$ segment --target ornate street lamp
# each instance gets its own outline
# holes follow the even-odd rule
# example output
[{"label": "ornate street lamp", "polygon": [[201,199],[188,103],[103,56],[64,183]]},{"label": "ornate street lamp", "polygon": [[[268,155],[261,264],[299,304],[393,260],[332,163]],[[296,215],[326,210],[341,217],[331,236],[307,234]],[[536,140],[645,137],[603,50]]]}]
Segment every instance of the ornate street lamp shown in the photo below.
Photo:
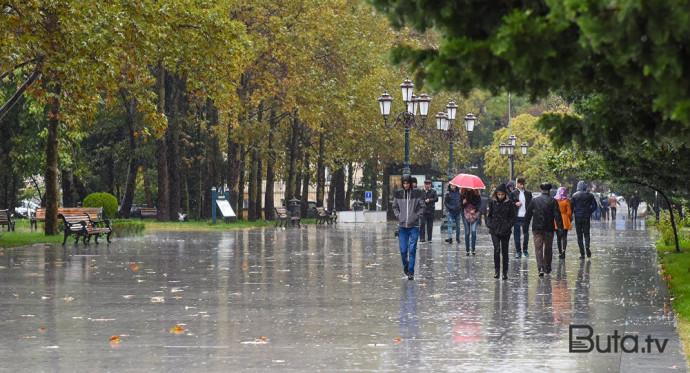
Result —
[{"label": "ornate street lamp", "polygon": [[[388,118],[390,116],[393,98],[385,92],[378,99],[380,106],[381,113],[384,119],[384,123],[388,128],[392,128],[401,123],[405,129],[405,156],[403,174],[410,174],[409,147],[409,133],[411,127],[422,128],[428,115],[429,104],[431,99],[428,95],[423,94],[418,97],[413,94],[414,84],[407,78],[400,86],[405,110],[397,114],[395,121],[388,123]],[[417,120],[418,111],[422,121],[420,124]]]},{"label": "ornate street lamp", "polygon": [[507,156],[509,160],[510,164],[510,180],[513,180],[514,176],[514,164],[515,160],[523,161],[526,157],[529,145],[524,141],[520,146],[520,153],[515,152],[516,145],[517,141],[517,136],[512,133],[506,143],[501,143],[499,146],[501,156]]},{"label": "ornate street lamp", "polygon": [[[462,138],[464,132],[453,129],[452,124],[456,117],[458,105],[452,101],[446,106],[447,112],[440,112],[435,116],[437,121],[437,128],[440,132],[442,138],[449,141],[449,166],[448,173],[449,181],[453,176],[453,150],[454,140],[457,139]],[[470,146],[471,147],[472,134],[476,120],[476,118],[471,112],[464,117],[465,125],[465,129],[467,133],[467,139]]]}]

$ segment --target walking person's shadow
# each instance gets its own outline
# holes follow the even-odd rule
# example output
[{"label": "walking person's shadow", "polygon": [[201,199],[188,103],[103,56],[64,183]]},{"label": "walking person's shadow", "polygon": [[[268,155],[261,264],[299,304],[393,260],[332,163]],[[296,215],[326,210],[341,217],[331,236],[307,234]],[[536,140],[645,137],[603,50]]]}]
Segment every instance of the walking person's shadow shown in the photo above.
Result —
[{"label": "walking person's shadow", "polygon": [[396,347],[396,354],[398,357],[398,365],[407,368],[418,366],[420,362],[421,350],[421,342],[419,338],[419,317],[417,313],[417,307],[415,293],[415,282],[411,281],[405,281],[402,285],[401,292],[399,314],[399,341]]}]

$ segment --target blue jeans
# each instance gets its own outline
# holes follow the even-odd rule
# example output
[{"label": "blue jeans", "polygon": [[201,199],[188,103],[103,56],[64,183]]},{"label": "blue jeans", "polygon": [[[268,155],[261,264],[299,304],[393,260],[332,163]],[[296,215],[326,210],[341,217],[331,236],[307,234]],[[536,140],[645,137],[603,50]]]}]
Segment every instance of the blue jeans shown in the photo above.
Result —
[{"label": "blue jeans", "polygon": [[476,245],[476,228],[479,222],[478,219],[471,223],[468,222],[462,213],[462,220],[464,228],[465,236],[465,241],[466,251],[470,252],[470,230],[471,232],[471,239],[472,237],[471,248],[473,252]]},{"label": "blue jeans", "polygon": [[460,226],[461,220],[460,215],[454,216],[450,213],[447,214],[448,224],[448,238],[452,238],[453,236],[453,227],[457,228],[456,229],[456,235],[457,236],[459,241],[460,230],[461,230]]},{"label": "blue jeans", "polygon": [[[528,245],[529,233],[523,233],[523,225],[524,217],[517,217],[516,221],[514,225],[513,230],[516,253],[520,253],[523,252],[527,253],[528,249]],[[524,241],[521,242],[521,234],[525,235],[524,236]]]},{"label": "blue jeans", "polygon": [[399,227],[399,244],[403,268],[406,269],[409,274],[414,274],[414,270],[418,238],[419,234],[419,227],[407,228]]}]

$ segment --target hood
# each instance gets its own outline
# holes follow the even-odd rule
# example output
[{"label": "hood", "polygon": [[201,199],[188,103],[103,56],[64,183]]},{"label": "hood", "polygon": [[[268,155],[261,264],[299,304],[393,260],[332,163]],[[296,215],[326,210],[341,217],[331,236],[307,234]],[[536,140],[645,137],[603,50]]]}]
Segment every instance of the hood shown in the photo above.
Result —
[{"label": "hood", "polygon": [[511,179],[506,185],[506,187],[511,187],[515,188],[515,184],[514,183]]},{"label": "hood", "polygon": [[410,174],[403,174],[401,179],[401,183],[402,182],[406,181],[411,182],[411,180],[412,178]]},{"label": "hood", "polygon": [[577,191],[586,191],[587,187],[585,181],[579,181],[577,187]]}]

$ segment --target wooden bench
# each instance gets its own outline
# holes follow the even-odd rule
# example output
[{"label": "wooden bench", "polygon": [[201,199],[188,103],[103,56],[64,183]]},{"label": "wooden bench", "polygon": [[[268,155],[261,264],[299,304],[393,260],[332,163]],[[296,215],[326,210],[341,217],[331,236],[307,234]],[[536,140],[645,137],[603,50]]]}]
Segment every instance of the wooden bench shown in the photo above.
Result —
[{"label": "wooden bench", "polygon": [[157,208],[155,207],[150,208],[148,207],[142,207],[141,209],[140,207],[141,218],[156,218],[157,216]]},{"label": "wooden bench", "polygon": [[[58,214],[69,215],[77,215],[81,214],[86,213],[92,216],[96,219],[102,219],[102,207],[58,207]],[[45,221],[46,208],[41,207],[36,209],[36,212],[31,216],[30,221],[30,228],[37,229],[37,221]]]},{"label": "wooden bench", "polygon": [[112,230],[110,226],[110,220],[106,219],[101,221],[93,220],[88,213],[79,213],[75,214],[59,214],[57,217],[63,221],[65,230],[64,234],[63,245],[64,245],[68,237],[73,236],[75,237],[75,243],[78,243],[80,236],[84,244],[88,244],[93,235],[96,244],[98,244],[98,238],[102,235],[106,235],[107,242],[110,242],[110,237],[112,233]]},{"label": "wooden bench", "polygon": [[274,207],[274,209],[276,220],[276,227],[283,226],[283,223],[285,223],[286,228],[289,221],[290,223],[290,217],[288,212],[286,208],[278,207]]},{"label": "wooden bench", "polygon": [[316,218],[316,222],[319,223],[326,223],[328,224],[335,223],[337,219],[337,215],[333,213],[328,211],[323,207],[316,207],[317,216]]},{"label": "wooden bench", "polygon": [[7,226],[7,230],[10,231],[15,231],[15,223],[11,216],[9,210],[0,210],[0,226]]}]

